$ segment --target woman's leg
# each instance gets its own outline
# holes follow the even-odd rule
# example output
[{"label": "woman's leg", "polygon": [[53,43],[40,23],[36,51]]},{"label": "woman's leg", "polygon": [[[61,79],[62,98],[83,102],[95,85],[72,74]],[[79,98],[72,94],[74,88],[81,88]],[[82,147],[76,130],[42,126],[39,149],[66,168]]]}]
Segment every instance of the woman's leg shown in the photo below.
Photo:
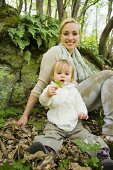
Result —
[{"label": "woman's leg", "polygon": [[101,71],[90,77],[85,80],[79,84],[78,85],[77,87],[82,96],[85,103],[86,103],[87,109],[88,107],[89,112],[94,110],[100,107],[101,106],[103,106],[104,113],[105,117],[104,120],[105,122],[103,127],[102,128],[102,133],[105,134],[109,135],[113,135],[113,71],[107,70],[103,70],[105,71]]}]

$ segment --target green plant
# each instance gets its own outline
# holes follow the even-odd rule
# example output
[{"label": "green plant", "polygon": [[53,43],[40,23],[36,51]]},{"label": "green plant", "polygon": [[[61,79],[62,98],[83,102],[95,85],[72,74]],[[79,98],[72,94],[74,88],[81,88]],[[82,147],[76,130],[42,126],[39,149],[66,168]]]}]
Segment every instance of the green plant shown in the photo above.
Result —
[{"label": "green plant", "polygon": [[[51,46],[55,45],[58,40],[58,20],[51,18],[53,17],[42,15],[36,15],[32,16],[28,15],[25,15],[20,17],[20,20],[17,27],[15,28],[9,28],[8,32],[12,40],[15,44],[17,46],[20,48],[22,53],[28,50],[25,48],[32,44],[34,45],[35,43],[35,47],[39,49],[45,48],[46,49],[50,48]],[[29,52],[28,52],[24,54],[28,61],[29,61],[31,56]],[[34,44],[32,43],[35,42]]]},{"label": "green plant", "polygon": [[5,123],[5,120],[2,118],[0,118],[0,128],[3,128]]},{"label": "green plant", "polygon": [[29,124],[33,124],[33,125],[36,129],[38,131],[42,129],[45,123],[45,119],[47,118],[43,117],[39,120],[37,121],[33,116],[29,122]]},{"label": "green plant", "polygon": [[17,112],[19,116],[22,112],[22,109],[18,108],[10,107],[7,108],[3,109],[5,110],[1,109],[0,112],[0,128],[3,128],[5,123],[5,119],[12,117],[16,117],[17,119]]},{"label": "green plant", "polygon": [[59,169],[61,170],[66,169],[64,170],[68,170],[69,166],[69,160],[65,159],[64,160],[60,160],[59,165]]},{"label": "green plant", "polygon": [[86,166],[90,166],[94,168],[97,168],[99,170],[100,167],[101,169],[100,165],[100,161],[97,157],[96,154],[101,148],[99,144],[89,144],[88,142],[88,144],[83,141],[82,141],[78,139],[78,140],[75,141],[75,144],[79,147],[82,152],[84,152],[92,154],[92,155],[89,159],[85,159],[83,160],[83,164]]},{"label": "green plant", "polygon": [[5,110],[0,110],[0,119],[3,118],[3,119],[11,117],[13,117],[17,116],[17,113],[21,113],[22,111],[23,110],[19,108],[9,107],[7,108],[3,109]]},{"label": "green plant", "polygon": [[14,161],[13,164],[10,165],[8,162],[5,162],[1,167],[0,165],[0,170],[30,170],[31,165],[29,164],[30,165],[25,165],[20,161],[22,160],[18,161]]},{"label": "green plant", "polygon": [[91,42],[92,41],[85,41],[84,39],[84,41],[80,43],[79,47],[81,50],[82,48],[85,53],[86,51],[86,55],[90,56],[90,59],[95,61],[98,65],[99,67],[103,67],[104,64],[105,66],[105,62],[101,55],[99,53],[98,48],[96,44]]}]

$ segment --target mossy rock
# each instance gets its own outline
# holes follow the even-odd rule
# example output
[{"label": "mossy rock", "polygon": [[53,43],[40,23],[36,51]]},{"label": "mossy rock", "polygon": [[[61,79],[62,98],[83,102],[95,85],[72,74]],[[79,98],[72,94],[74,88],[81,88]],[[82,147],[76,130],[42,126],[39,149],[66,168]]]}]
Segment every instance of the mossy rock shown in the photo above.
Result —
[{"label": "mossy rock", "polygon": [[17,9],[14,8],[6,4],[0,7],[0,33],[6,32],[8,29],[8,28],[13,27],[16,25],[17,25],[17,24],[19,20],[19,15]]}]

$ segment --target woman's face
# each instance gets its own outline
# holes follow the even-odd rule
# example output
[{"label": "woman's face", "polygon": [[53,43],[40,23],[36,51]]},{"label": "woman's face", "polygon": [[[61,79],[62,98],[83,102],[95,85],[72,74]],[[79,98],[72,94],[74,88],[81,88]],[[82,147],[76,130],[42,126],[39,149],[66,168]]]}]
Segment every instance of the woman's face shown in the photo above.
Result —
[{"label": "woman's face", "polygon": [[68,53],[72,53],[73,49],[76,47],[77,47],[78,44],[80,40],[79,27],[79,25],[75,23],[67,23],[63,28],[61,33],[60,38],[62,45],[66,47],[65,48],[70,52]]}]

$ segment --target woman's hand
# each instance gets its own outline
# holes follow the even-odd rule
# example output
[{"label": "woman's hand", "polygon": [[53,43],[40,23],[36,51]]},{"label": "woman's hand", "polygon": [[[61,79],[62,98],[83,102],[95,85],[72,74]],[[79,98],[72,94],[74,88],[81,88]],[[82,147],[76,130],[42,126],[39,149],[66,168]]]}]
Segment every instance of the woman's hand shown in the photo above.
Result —
[{"label": "woman's hand", "polygon": [[90,117],[85,113],[81,113],[83,112],[79,113],[79,116],[78,116],[80,120],[86,119],[84,120],[86,120]]},{"label": "woman's hand", "polygon": [[17,122],[18,127],[19,126],[23,126],[27,124],[28,122],[28,116],[23,115]]}]

